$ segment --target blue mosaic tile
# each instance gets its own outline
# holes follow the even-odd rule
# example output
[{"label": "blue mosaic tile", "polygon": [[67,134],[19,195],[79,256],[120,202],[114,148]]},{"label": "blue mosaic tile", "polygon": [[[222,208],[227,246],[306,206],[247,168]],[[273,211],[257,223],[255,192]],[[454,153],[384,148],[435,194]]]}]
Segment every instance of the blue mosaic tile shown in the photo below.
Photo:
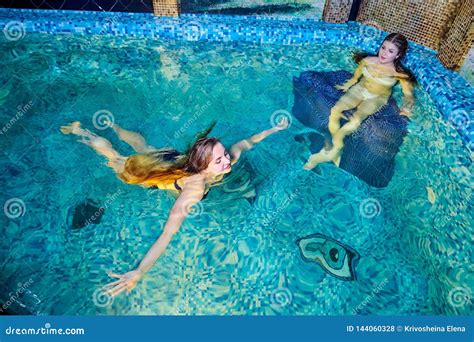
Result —
[{"label": "blue mosaic tile", "polygon": [[[332,24],[309,18],[254,16],[241,16],[194,14],[185,14],[178,18],[158,18],[149,13],[102,12],[79,11],[14,9],[0,9],[0,24],[4,25],[10,21],[19,21],[23,23],[27,32],[36,32],[52,34],[74,33],[83,35],[142,36],[170,39],[194,41],[208,40],[213,41],[241,41],[278,44],[332,44],[349,46],[362,50],[375,52],[386,33],[356,22],[350,22],[346,24]],[[436,52],[418,44],[410,43],[410,48],[404,64],[413,71],[421,87],[428,92],[437,108],[448,121],[455,111],[462,111],[467,117],[468,122],[473,123],[474,101],[474,88],[458,74],[443,67],[436,57]],[[474,145],[473,126],[468,124],[457,129],[470,149]],[[376,37],[368,39],[364,34],[368,29]]]}]

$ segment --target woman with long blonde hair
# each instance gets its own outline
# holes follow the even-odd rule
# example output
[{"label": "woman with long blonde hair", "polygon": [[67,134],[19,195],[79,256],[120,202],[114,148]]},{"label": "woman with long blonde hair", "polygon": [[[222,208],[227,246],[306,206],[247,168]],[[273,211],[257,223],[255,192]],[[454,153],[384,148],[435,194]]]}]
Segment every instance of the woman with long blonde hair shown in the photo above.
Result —
[{"label": "woman with long blonde hair", "polygon": [[179,194],[170,212],[162,233],[145,255],[137,268],[124,274],[109,273],[109,275],[119,279],[106,285],[107,293],[113,296],[117,295],[126,290],[130,292],[166,249],[172,238],[178,231],[193,205],[199,202],[207,193],[212,185],[216,185],[239,159],[242,152],[249,150],[256,144],[275,132],[286,129],[289,121],[283,118],[278,125],[234,144],[228,151],[217,138],[207,136],[210,129],[202,134],[186,153],[182,154],[172,148],[157,149],[147,144],[144,138],[140,134],[126,130],[116,125],[112,127],[120,139],[131,145],[138,154],[127,157],[121,155],[114,149],[109,141],[81,127],[80,122],[74,122],[69,125],[60,127],[63,134],[73,134],[81,137],[79,141],[91,147],[99,154],[105,156],[108,160],[108,164],[116,173],[118,177],[126,183],[158,188],[173,191]]}]

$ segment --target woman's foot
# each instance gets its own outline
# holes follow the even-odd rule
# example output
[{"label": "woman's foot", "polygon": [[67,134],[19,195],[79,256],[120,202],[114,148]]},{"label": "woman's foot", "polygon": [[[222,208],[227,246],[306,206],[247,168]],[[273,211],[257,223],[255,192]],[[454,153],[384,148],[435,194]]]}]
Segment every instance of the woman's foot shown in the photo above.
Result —
[{"label": "woman's foot", "polygon": [[60,127],[60,131],[64,134],[77,134],[80,132],[81,128],[81,123],[78,121],[74,121],[76,122],[73,122],[68,125],[62,126]]},{"label": "woman's foot", "polygon": [[339,152],[333,148],[329,150],[323,149],[319,152],[315,154],[312,154],[305,165],[304,164],[304,169],[309,170],[315,168],[318,164],[326,162],[333,161],[338,167],[340,162],[341,156]]},{"label": "woman's foot", "polygon": [[68,125],[61,126],[60,131],[64,134],[73,134],[78,136],[81,138],[78,141],[92,147],[94,143],[103,144],[103,140],[110,145],[108,141],[96,135],[88,130],[81,127],[81,124],[78,120]]},{"label": "woman's foot", "polygon": [[314,168],[320,163],[326,161],[324,157],[325,153],[326,154],[324,150],[321,150],[320,152],[316,154],[312,154],[309,158],[307,162],[304,166],[303,168],[306,170],[310,170]]},{"label": "woman's foot", "polygon": [[124,162],[125,164],[126,157],[121,156],[113,147],[111,143],[106,139],[95,134],[87,129],[81,128],[81,123],[77,121],[68,125],[62,126],[60,129],[63,134],[72,134],[76,135],[81,138],[78,141],[94,149],[98,154],[104,156],[109,160],[107,165],[114,169],[117,172],[123,172]]}]

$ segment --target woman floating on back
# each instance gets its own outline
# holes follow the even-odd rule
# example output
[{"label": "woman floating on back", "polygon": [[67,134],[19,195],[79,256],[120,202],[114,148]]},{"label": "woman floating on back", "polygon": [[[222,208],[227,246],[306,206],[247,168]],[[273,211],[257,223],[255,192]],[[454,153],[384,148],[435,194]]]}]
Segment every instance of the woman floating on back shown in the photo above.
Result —
[{"label": "woman floating on back", "polygon": [[81,127],[79,122],[75,122],[69,125],[61,127],[61,132],[65,134],[73,134],[81,137],[80,142],[84,143],[108,159],[108,164],[116,173],[118,177],[127,183],[175,191],[179,195],[172,208],[161,235],[152,246],[136,269],[121,275],[114,273],[108,274],[119,279],[106,285],[109,294],[115,296],[126,290],[130,292],[136,284],[164,252],[174,234],[178,231],[193,205],[200,201],[206,194],[211,186],[222,179],[225,174],[231,172],[231,166],[239,160],[242,152],[249,150],[256,144],[275,132],[286,129],[289,122],[284,118],[278,125],[253,136],[236,143],[227,151],[218,139],[207,136],[210,129],[200,136],[186,153],[182,154],[171,148],[158,149],[146,144],[145,140],[140,134],[122,129],[115,124],[113,128],[120,138],[134,148],[138,154],[127,157],[122,156],[114,149],[109,141]]},{"label": "woman floating on back", "polygon": [[[403,35],[396,33],[391,33],[384,39],[377,56],[362,55],[358,54],[355,58],[359,64],[352,78],[343,84],[335,87],[346,93],[337,102],[330,112],[328,127],[332,139],[331,143],[327,142],[325,147],[318,153],[311,155],[304,168],[309,169],[316,167],[319,163],[332,161],[338,166],[344,145],[344,138],[357,130],[363,121],[386,104],[391,94],[394,85],[399,81],[404,95],[404,105],[400,113],[401,115],[410,116],[414,101],[413,96],[413,89],[414,79],[410,72],[401,66],[401,61],[407,52],[408,42]],[[356,110],[349,119],[343,112],[355,108]],[[349,121],[341,127],[340,120],[345,119]]]}]

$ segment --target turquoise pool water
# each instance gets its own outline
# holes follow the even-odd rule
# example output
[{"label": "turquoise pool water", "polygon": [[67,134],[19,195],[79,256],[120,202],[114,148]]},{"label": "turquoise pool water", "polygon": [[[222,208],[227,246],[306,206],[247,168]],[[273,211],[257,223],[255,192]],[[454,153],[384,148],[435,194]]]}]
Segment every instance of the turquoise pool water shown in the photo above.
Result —
[{"label": "turquoise pool water", "polygon": [[[214,188],[181,229],[165,253],[131,295],[109,299],[101,293],[100,286],[110,281],[105,270],[125,272],[136,266],[160,232],[174,199],[170,194],[121,183],[94,152],[71,137],[60,135],[59,126],[77,119],[90,129],[110,139],[124,155],[133,152],[102,124],[102,118],[111,118],[126,128],[141,132],[151,145],[184,149],[195,133],[214,119],[219,120],[214,132],[227,145],[270,126],[273,112],[290,111],[293,103],[292,77],[307,69],[325,70],[354,69],[350,49],[336,46],[289,46],[179,42],[110,37],[27,34],[21,41],[1,42],[0,115],[3,128],[0,144],[3,155],[0,182],[5,215],[1,215],[1,298],[15,312],[68,315],[127,314],[193,315],[198,314],[314,314],[318,315],[367,314],[472,314],[473,269],[472,264],[472,158],[453,127],[445,122],[423,89],[417,89],[417,104],[409,133],[397,157],[395,175],[387,189],[374,189],[332,165],[322,165],[320,174],[300,170],[310,151],[292,138],[302,129],[294,119],[289,129],[262,142],[243,159],[223,186]],[[314,233],[322,233],[354,248],[361,256],[356,269],[358,281],[341,281],[324,272],[320,266],[303,262],[295,240]],[[71,211],[89,198],[105,208],[99,223],[72,230]]]}]

